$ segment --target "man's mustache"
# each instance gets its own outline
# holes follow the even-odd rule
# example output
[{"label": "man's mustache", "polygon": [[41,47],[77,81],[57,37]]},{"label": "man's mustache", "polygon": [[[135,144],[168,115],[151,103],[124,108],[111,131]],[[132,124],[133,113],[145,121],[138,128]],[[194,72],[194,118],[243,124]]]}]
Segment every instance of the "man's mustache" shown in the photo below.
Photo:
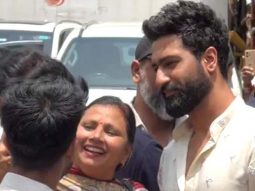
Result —
[{"label": "man's mustache", "polygon": [[170,83],[166,84],[166,85],[162,87],[162,92],[171,91],[182,91],[182,88],[181,87],[177,85],[172,83]]}]

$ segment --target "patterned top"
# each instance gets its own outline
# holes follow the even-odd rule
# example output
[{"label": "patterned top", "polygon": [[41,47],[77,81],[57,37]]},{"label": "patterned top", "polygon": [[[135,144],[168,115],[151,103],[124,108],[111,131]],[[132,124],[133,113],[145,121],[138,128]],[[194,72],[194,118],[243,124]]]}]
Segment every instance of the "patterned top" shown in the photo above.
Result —
[{"label": "patterned top", "polygon": [[[128,186],[125,184],[121,182],[113,180],[114,181],[103,181],[94,179],[79,175],[75,174],[68,174],[62,178],[59,183],[57,187],[57,191],[129,191]],[[129,185],[131,186],[131,190],[138,191],[147,191],[142,185],[136,182],[133,182]]]}]

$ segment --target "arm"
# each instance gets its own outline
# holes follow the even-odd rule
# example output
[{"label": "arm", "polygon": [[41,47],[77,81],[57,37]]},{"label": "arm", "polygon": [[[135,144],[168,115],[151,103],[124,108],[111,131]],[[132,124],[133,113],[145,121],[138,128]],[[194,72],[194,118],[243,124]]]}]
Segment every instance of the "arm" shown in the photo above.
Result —
[{"label": "arm", "polygon": [[244,66],[241,71],[243,84],[243,97],[245,101],[248,101],[251,96],[254,96],[254,92],[255,88],[252,84],[251,80],[252,80],[254,76],[254,72],[253,68],[252,68],[248,66]]}]

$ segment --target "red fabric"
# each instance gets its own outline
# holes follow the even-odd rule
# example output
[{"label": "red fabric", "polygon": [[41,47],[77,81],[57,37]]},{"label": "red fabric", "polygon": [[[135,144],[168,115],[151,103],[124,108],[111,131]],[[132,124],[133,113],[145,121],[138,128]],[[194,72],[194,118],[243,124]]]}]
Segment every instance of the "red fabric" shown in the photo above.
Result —
[{"label": "red fabric", "polygon": [[120,183],[116,181],[112,179],[113,180],[102,180],[91,177],[90,177],[86,175],[79,169],[75,167],[71,167],[69,171],[70,175],[71,174],[82,176],[87,178],[96,180],[100,181],[109,182],[113,182],[118,184]]},{"label": "red fabric", "polygon": [[144,187],[141,183],[134,181],[132,181],[133,188],[137,189],[141,188],[145,188]]},{"label": "red fabric", "polygon": [[73,167],[72,166],[69,172],[71,174],[73,174],[81,176],[85,176],[84,172],[83,174],[82,171],[77,168]]}]

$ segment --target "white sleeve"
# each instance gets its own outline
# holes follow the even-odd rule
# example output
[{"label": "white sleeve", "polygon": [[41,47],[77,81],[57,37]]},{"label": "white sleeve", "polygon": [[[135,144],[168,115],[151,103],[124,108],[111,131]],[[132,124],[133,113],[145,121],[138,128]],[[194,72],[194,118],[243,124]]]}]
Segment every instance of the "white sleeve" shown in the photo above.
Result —
[{"label": "white sleeve", "polygon": [[[252,145],[254,145],[253,148],[250,161],[248,168],[248,185],[249,189],[247,190],[252,191],[254,191],[255,185],[255,143]],[[255,138],[254,136],[254,140],[255,142]]]}]

